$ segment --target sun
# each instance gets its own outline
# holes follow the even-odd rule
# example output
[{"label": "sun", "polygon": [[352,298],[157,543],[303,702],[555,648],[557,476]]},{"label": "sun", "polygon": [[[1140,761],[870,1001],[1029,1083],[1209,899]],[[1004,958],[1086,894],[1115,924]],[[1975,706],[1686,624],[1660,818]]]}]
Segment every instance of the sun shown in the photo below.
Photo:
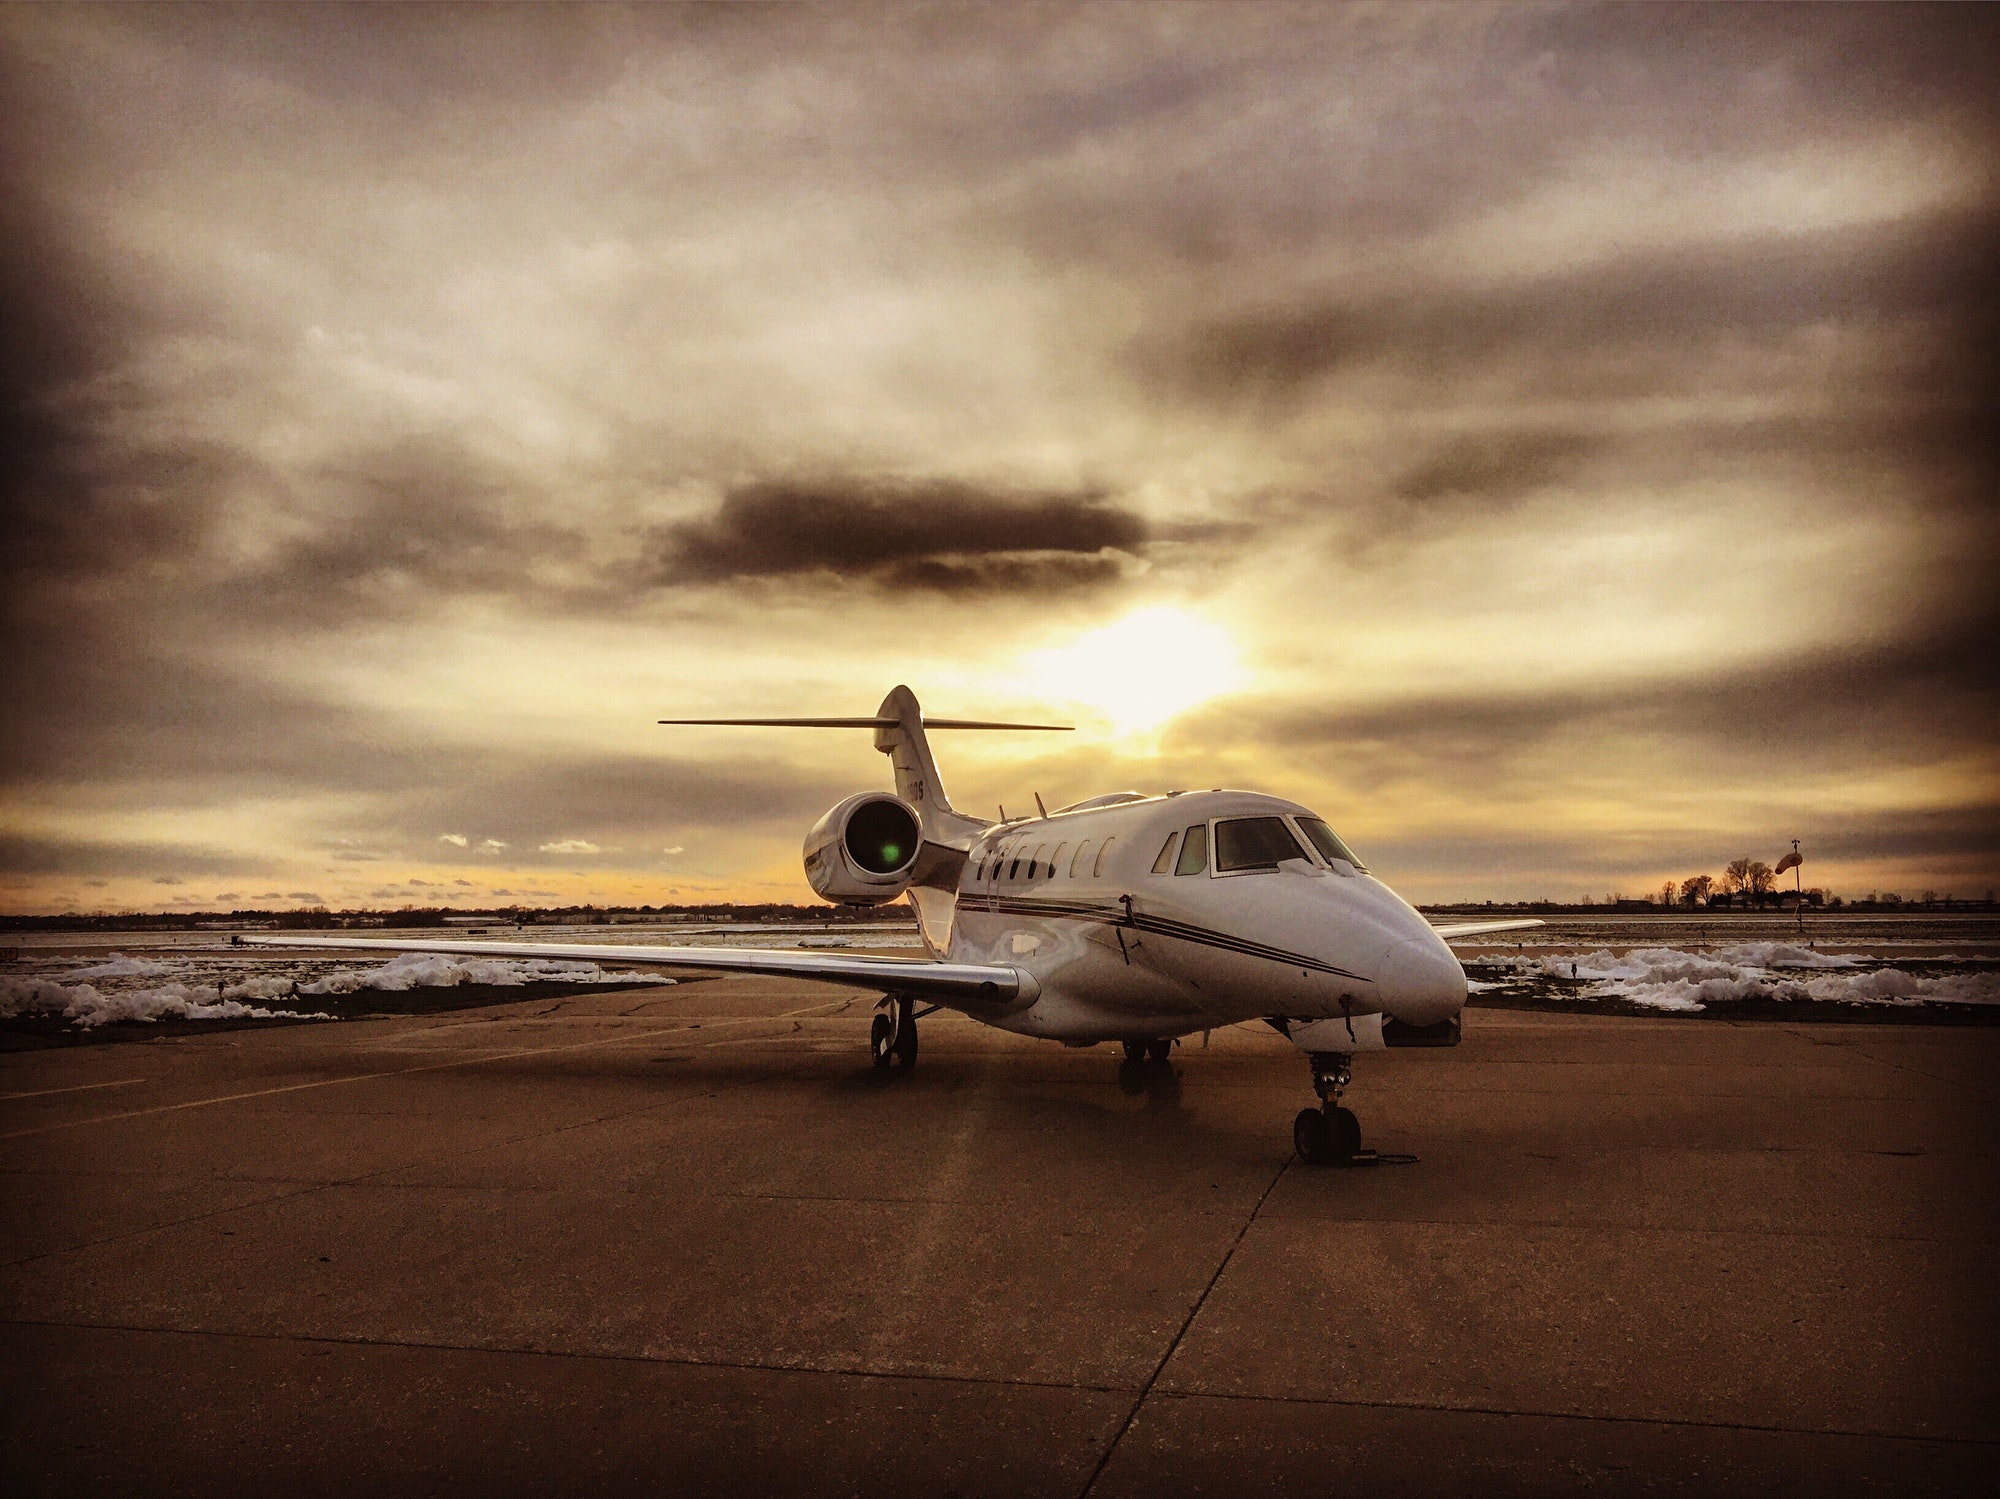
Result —
[{"label": "sun", "polygon": [[1149,734],[1190,709],[1245,687],[1251,677],[1229,632],[1216,622],[1176,606],[1156,606],[1137,611],[1062,644],[1029,653],[1020,661],[1025,684],[1036,697],[1079,704],[1107,720],[1116,736],[1130,738]]}]

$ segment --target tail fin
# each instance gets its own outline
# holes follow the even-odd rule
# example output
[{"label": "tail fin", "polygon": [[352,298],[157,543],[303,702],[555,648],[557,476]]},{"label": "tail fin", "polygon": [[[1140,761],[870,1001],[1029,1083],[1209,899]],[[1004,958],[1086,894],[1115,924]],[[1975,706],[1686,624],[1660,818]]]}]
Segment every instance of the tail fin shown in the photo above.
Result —
[{"label": "tail fin", "polygon": [[964,846],[963,839],[976,835],[985,825],[982,820],[958,814],[951,806],[931,751],[919,702],[909,687],[898,685],[886,696],[877,712],[874,746],[890,758],[898,795],[918,810],[923,834],[931,842]]},{"label": "tail fin", "polygon": [[905,686],[898,686],[885,698],[876,716],[865,718],[678,719],[657,721],[664,725],[700,725],[782,727],[866,727],[875,730],[875,747],[892,759],[898,795],[919,810],[922,834],[932,842],[964,848],[988,825],[982,820],[956,813],[948,802],[928,743],[926,728],[962,730],[1040,730],[1069,731],[1072,726],[947,719],[925,721],[915,695]]}]

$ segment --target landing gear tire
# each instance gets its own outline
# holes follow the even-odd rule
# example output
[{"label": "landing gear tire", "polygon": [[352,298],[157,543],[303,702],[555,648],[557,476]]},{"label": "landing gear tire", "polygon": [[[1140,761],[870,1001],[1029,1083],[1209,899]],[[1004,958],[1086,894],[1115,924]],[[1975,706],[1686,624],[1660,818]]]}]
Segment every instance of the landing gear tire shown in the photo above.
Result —
[{"label": "landing gear tire", "polygon": [[1149,1041],[1144,1048],[1146,1062],[1161,1066],[1169,1061],[1173,1044],[1172,1039]]},{"label": "landing gear tire", "polygon": [[1335,1161],[1344,1164],[1354,1159],[1361,1149],[1361,1132],[1357,1117],[1352,1111],[1344,1107],[1336,1107],[1323,1111],[1328,1124]]},{"label": "landing gear tire", "polygon": [[1302,1162],[1312,1165],[1329,1164],[1333,1159],[1332,1133],[1324,1114],[1317,1107],[1300,1110],[1294,1120],[1294,1139],[1295,1151]]},{"label": "landing gear tire", "polygon": [[1146,1061],[1149,1042],[1127,1040],[1122,1043],[1125,1062],[1135,1064]]},{"label": "landing gear tire", "polygon": [[1300,1111],[1294,1122],[1294,1148],[1302,1161],[1312,1165],[1345,1164],[1353,1160],[1360,1148],[1360,1129],[1356,1115],[1344,1107],[1333,1106],[1322,1109],[1308,1108]]},{"label": "landing gear tire", "polygon": [[893,1012],[878,1012],[872,1021],[870,1033],[870,1056],[875,1069],[886,1069],[898,1064],[905,1070],[914,1067],[918,1052],[918,1034],[911,1002],[906,999],[892,1000]]}]

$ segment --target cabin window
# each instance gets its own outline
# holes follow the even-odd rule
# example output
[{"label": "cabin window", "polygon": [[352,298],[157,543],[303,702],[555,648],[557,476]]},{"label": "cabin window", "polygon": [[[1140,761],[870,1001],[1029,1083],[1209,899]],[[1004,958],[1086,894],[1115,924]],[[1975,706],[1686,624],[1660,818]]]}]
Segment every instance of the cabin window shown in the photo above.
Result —
[{"label": "cabin window", "polygon": [[1180,876],[1197,875],[1206,870],[1206,827],[1201,823],[1186,828],[1180,854],[1175,866],[1175,873]]},{"label": "cabin window", "polygon": [[1107,856],[1116,840],[1114,836],[1106,839],[1100,848],[1097,858],[1093,867],[1093,877],[1099,877],[1103,875]]},{"label": "cabin window", "polygon": [[1091,844],[1088,839],[1079,845],[1071,864],[1070,873],[1071,878],[1079,878],[1079,872],[1088,866],[1089,861],[1088,857]]},{"label": "cabin window", "polygon": [[1301,858],[1304,852],[1295,836],[1279,816],[1219,820],[1215,825],[1215,867],[1218,874],[1257,869],[1274,869],[1281,861]]},{"label": "cabin window", "polygon": [[1314,817],[1302,816],[1296,819],[1300,828],[1329,863],[1337,859],[1344,860],[1358,870],[1365,871],[1366,867],[1322,819]]},{"label": "cabin window", "polygon": [[982,881],[985,876],[987,859],[983,852],[978,861],[975,876],[975,883]]},{"label": "cabin window", "polygon": [[1153,864],[1151,872],[1156,875],[1167,873],[1172,866],[1172,856],[1179,834],[1170,832]]},{"label": "cabin window", "polygon": [[1020,853],[1017,846],[1009,866],[1007,877],[1011,880],[1018,876],[1021,860]]},{"label": "cabin window", "polygon": [[1029,862],[1028,877],[1031,881],[1037,878],[1037,869],[1046,844],[1037,845]]},{"label": "cabin window", "polygon": [[1055,877],[1060,869],[1064,852],[1067,847],[1066,843],[1059,843],[1050,857],[1048,873],[1051,878]]}]

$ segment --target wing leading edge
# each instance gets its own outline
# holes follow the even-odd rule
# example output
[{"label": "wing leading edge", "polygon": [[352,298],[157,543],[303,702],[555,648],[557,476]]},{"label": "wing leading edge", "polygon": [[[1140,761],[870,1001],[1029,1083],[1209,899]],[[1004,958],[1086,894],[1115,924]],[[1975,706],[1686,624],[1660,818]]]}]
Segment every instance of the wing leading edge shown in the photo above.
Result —
[{"label": "wing leading edge", "polygon": [[1433,929],[1439,937],[1450,940],[1500,932],[1542,927],[1545,923],[1538,919],[1505,920],[1463,923],[1437,926]]},{"label": "wing leading edge", "polygon": [[671,947],[518,942],[400,941],[377,939],[257,935],[237,938],[242,944],[278,947],[432,953],[450,956],[577,960],[809,979],[894,993],[973,1012],[1026,1005],[1039,997],[1039,986],[1030,973],[1004,966],[744,948]]}]

